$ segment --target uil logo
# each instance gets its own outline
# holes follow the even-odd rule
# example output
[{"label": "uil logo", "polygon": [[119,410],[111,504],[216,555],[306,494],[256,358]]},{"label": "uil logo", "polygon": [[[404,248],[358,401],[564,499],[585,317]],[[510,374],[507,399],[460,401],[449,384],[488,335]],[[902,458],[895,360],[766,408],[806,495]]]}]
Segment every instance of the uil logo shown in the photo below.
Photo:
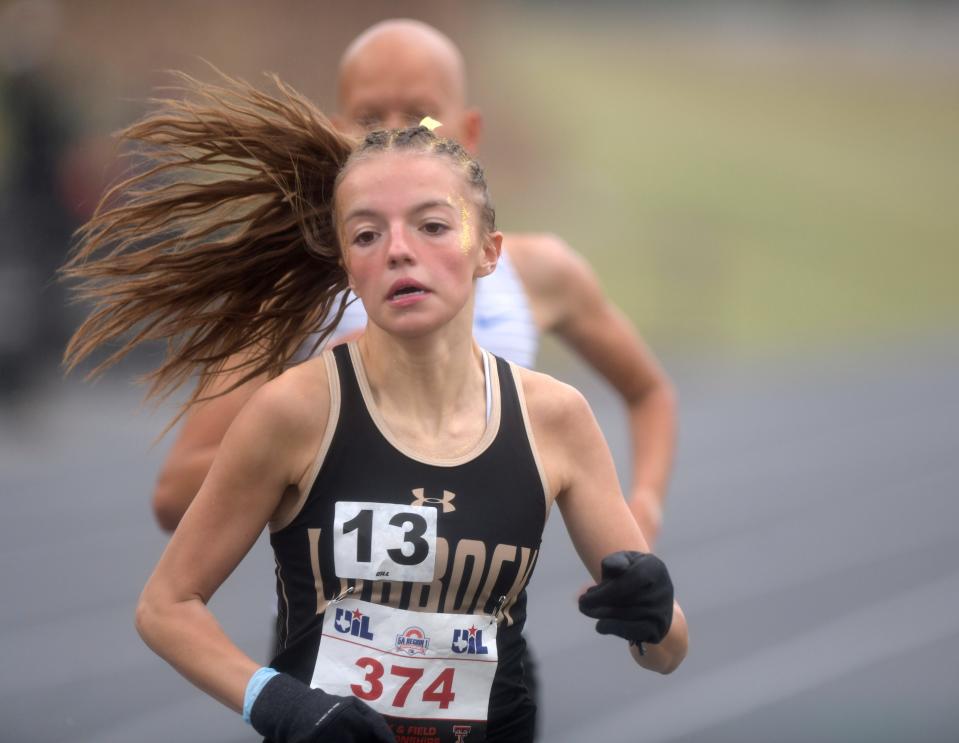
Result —
[{"label": "uil logo", "polygon": [[455,629],[453,634],[452,649],[454,653],[461,654],[488,654],[489,650],[483,643],[483,631],[473,626],[467,629]]},{"label": "uil logo", "polygon": [[465,743],[468,736],[471,730],[471,726],[469,725],[458,724],[452,726],[452,731],[456,738],[455,743]]},{"label": "uil logo", "polygon": [[447,513],[455,511],[456,509],[452,502],[455,497],[455,493],[444,490],[442,498],[432,497],[425,497],[425,488],[416,488],[412,490],[415,499],[411,506],[421,507],[427,504],[432,505],[437,507],[442,506],[443,513]]},{"label": "uil logo", "polygon": [[360,638],[370,640],[375,639],[370,628],[370,617],[361,613],[358,608],[353,610],[341,608],[336,608],[334,627],[338,632]]}]

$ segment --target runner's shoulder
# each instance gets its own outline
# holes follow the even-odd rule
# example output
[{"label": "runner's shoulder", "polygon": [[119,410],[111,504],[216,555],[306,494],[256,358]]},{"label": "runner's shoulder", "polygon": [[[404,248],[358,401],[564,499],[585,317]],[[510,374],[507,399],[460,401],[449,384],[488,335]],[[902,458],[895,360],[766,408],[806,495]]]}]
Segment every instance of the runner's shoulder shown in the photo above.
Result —
[{"label": "runner's shoulder", "polygon": [[253,395],[247,405],[250,414],[258,417],[264,427],[275,432],[283,432],[295,435],[321,434],[325,430],[330,404],[329,376],[325,362],[321,356],[300,363],[265,383]]},{"label": "runner's shoulder", "polygon": [[503,235],[503,246],[509,253],[511,258],[521,260],[547,258],[559,258],[571,251],[569,244],[556,234],[545,232],[510,232]]},{"label": "runner's shoulder", "polygon": [[551,296],[561,296],[592,275],[592,270],[586,260],[559,236],[551,233],[510,233],[504,236],[503,246],[524,285],[530,293],[545,299]]},{"label": "runner's shoulder", "polygon": [[586,399],[578,389],[547,374],[516,366],[518,373],[518,383],[521,384],[531,424],[537,429],[556,430],[559,434],[592,418],[592,413]]}]

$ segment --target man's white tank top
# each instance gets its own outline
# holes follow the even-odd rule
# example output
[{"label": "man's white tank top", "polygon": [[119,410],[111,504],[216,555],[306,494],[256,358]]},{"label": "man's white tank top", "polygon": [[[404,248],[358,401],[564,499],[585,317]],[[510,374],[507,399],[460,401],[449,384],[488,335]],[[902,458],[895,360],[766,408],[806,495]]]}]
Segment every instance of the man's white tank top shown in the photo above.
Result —
[{"label": "man's white tank top", "polygon": [[[517,275],[504,250],[495,271],[488,276],[478,279],[477,283],[473,331],[478,345],[495,355],[524,367],[531,368],[535,360],[538,344],[538,331],[534,321],[528,299]],[[348,307],[334,334],[335,339],[366,329],[367,317],[361,301],[354,299]]]}]

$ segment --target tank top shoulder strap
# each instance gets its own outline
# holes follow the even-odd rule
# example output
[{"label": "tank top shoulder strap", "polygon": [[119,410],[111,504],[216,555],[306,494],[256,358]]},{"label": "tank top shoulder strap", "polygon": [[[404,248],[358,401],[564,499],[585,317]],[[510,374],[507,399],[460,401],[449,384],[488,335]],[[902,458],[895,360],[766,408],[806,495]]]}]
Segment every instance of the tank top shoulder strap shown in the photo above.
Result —
[{"label": "tank top shoulder strap", "polygon": [[344,403],[344,407],[353,414],[357,413],[357,406],[365,410],[359,383],[351,358],[349,346],[346,342],[332,348],[331,352],[334,359],[337,371],[341,393]]},{"label": "tank top shoulder strap", "polygon": [[337,363],[331,350],[327,350],[321,355],[327,370],[329,397],[329,410],[327,418],[326,428],[309,473],[301,485],[299,495],[295,502],[290,502],[275,513],[269,524],[270,533],[280,531],[288,526],[302,510],[314,483],[331,449],[334,439],[341,424],[341,411],[343,407],[342,391],[344,386],[342,374],[337,369],[343,365]]},{"label": "tank top shoulder strap", "polygon": [[500,382],[500,400],[502,420],[501,427],[518,428],[522,431],[523,422],[521,415],[519,394],[517,388],[518,381],[514,377],[510,363],[501,357],[494,355],[496,372]]},{"label": "tank top shoulder strap", "polygon": [[512,447],[515,451],[527,453],[541,485],[544,499],[548,511],[550,500],[548,483],[533,433],[520,376],[521,369],[518,365],[499,356],[494,356],[500,384],[501,424],[499,435],[507,446]]}]

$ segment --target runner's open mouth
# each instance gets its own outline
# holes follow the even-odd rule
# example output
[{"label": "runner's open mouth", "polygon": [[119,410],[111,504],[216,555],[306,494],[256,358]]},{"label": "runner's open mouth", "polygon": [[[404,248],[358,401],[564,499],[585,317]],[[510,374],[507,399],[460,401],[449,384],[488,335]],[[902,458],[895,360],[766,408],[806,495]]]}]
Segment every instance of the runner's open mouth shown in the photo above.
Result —
[{"label": "runner's open mouth", "polygon": [[428,290],[422,287],[410,284],[398,288],[391,293],[388,298],[391,300],[406,296],[411,296],[422,295],[428,293]]}]

